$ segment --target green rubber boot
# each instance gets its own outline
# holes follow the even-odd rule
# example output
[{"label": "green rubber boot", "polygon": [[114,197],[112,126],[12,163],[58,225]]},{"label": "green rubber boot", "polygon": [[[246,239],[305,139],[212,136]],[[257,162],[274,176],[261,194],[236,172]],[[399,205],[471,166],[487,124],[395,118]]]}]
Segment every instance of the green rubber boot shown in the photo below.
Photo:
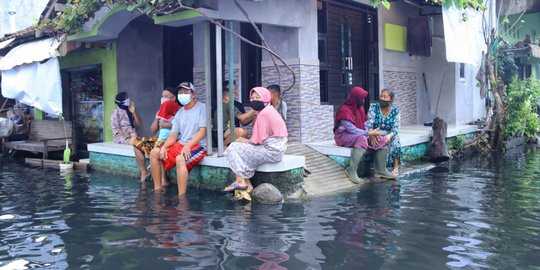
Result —
[{"label": "green rubber boot", "polygon": [[395,180],[397,177],[388,171],[386,167],[387,159],[387,155],[388,149],[385,148],[378,151],[375,151],[374,156],[374,177],[378,178],[382,178],[386,179]]},{"label": "green rubber boot", "polygon": [[365,153],[365,150],[358,148],[353,148],[350,159],[350,165],[345,171],[345,172],[348,177],[353,183],[358,184],[362,182],[362,179],[359,178],[357,172],[358,166],[362,159]]}]

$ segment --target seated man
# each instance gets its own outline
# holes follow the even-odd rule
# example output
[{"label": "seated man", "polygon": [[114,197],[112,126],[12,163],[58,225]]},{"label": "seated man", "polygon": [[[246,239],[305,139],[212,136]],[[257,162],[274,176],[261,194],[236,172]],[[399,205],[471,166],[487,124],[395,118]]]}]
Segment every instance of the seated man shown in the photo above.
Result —
[{"label": "seated man", "polygon": [[[223,126],[224,136],[223,134],[224,141],[224,145],[227,146],[231,143],[230,129],[229,125],[230,121],[230,109],[229,100],[230,102],[229,90],[223,89],[223,110],[222,108],[223,115]],[[234,120],[235,128],[235,139],[241,137],[246,138],[248,133],[246,129],[242,127],[238,116],[245,113],[244,107],[239,101],[234,100],[234,108],[235,122]],[[212,137],[214,142],[217,142],[218,137],[217,134],[217,108],[215,108],[213,115],[213,124]]]},{"label": "seated man", "polygon": [[281,90],[280,86],[276,84],[272,84],[267,87],[267,88],[271,93],[271,103],[272,105],[278,112],[285,121],[287,120],[287,105],[285,101],[281,99]]},{"label": "seated man", "polygon": [[162,190],[161,175],[161,168],[160,163],[163,163],[164,170],[168,170],[175,166],[177,170],[177,181],[179,196],[185,195],[187,188],[188,175],[190,170],[200,162],[206,155],[206,105],[197,101],[194,96],[194,86],[189,82],[183,82],[177,87],[178,91],[178,99],[183,107],[179,109],[172,121],[171,133],[160,148],[154,148],[151,152],[150,159],[152,176],[155,190]]},{"label": "seated man", "polygon": [[[256,111],[250,108],[246,113],[244,109],[244,112],[236,116],[236,120],[237,118],[243,126],[246,126],[254,122],[256,118]],[[243,107],[242,103],[236,100],[238,97],[238,88],[235,81],[233,81],[233,91],[235,98],[235,106],[238,105],[242,107]],[[223,90],[229,90],[229,82],[228,80],[224,82],[223,86]],[[243,137],[247,137],[247,133],[246,135]]]}]

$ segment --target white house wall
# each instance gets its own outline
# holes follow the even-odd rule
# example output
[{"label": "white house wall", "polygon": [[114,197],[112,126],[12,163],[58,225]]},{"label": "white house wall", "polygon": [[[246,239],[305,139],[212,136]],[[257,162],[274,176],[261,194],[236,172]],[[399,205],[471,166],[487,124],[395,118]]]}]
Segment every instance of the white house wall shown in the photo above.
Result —
[{"label": "white house wall", "polygon": [[380,85],[380,89],[389,88],[393,90],[396,94],[395,103],[400,110],[402,120],[401,125],[414,124],[418,123],[417,110],[418,103],[417,90],[418,88],[417,83],[418,79],[417,68],[419,61],[410,58],[408,53],[388,50],[384,49],[384,23],[389,23],[403,26],[407,26],[408,16],[417,14],[416,7],[400,2],[393,2],[390,11],[381,6],[378,10],[379,38],[379,55],[380,63],[379,67]]},{"label": "white house wall", "polygon": [[[417,7],[401,2],[393,2],[390,11],[383,8],[378,8],[379,20],[379,49],[381,89],[388,87],[394,89],[396,93],[396,102],[402,114],[402,124],[421,124],[431,119],[422,74],[425,73],[427,86],[429,93],[432,114],[437,114],[450,124],[463,124],[471,122],[484,116],[484,102],[480,97],[475,78],[477,68],[470,65],[465,65],[465,78],[461,79],[459,75],[459,63],[450,63],[446,61],[444,37],[441,15],[433,16],[434,26],[432,52],[430,57],[422,57],[412,58],[405,52],[397,52],[384,49],[384,23],[389,23],[406,26],[408,17],[418,15]],[[441,89],[441,83],[444,74],[445,78]],[[441,93],[438,108],[437,102]]]}]

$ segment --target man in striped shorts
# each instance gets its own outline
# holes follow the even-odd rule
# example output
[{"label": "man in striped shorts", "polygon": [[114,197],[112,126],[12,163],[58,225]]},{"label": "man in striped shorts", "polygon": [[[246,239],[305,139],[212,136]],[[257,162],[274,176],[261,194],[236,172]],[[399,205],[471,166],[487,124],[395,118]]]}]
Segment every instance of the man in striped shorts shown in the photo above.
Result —
[{"label": "man in striped shorts", "polygon": [[160,163],[162,161],[165,171],[167,171],[176,165],[177,175],[177,181],[179,196],[185,195],[187,188],[188,175],[190,170],[201,161],[206,155],[206,105],[196,100],[194,96],[194,88],[192,83],[188,82],[183,82],[177,87],[178,95],[178,101],[184,106],[178,110],[172,122],[171,133],[162,146],[162,147],[153,149],[150,156],[151,169],[155,190],[162,190]]}]

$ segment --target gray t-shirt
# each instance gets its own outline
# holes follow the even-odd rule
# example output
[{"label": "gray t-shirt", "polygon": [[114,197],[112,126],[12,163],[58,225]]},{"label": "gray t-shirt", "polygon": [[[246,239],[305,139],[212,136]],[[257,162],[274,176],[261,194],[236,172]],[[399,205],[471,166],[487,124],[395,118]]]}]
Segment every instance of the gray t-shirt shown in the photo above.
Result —
[{"label": "gray t-shirt", "polygon": [[[171,132],[179,132],[179,137],[178,141],[183,145],[184,145],[193,138],[194,135],[198,132],[200,127],[207,127],[206,120],[206,105],[198,101],[195,106],[188,110],[185,110],[185,107],[180,108],[172,121],[172,125]],[[206,147],[206,136],[204,136],[199,143],[201,146]]]}]

